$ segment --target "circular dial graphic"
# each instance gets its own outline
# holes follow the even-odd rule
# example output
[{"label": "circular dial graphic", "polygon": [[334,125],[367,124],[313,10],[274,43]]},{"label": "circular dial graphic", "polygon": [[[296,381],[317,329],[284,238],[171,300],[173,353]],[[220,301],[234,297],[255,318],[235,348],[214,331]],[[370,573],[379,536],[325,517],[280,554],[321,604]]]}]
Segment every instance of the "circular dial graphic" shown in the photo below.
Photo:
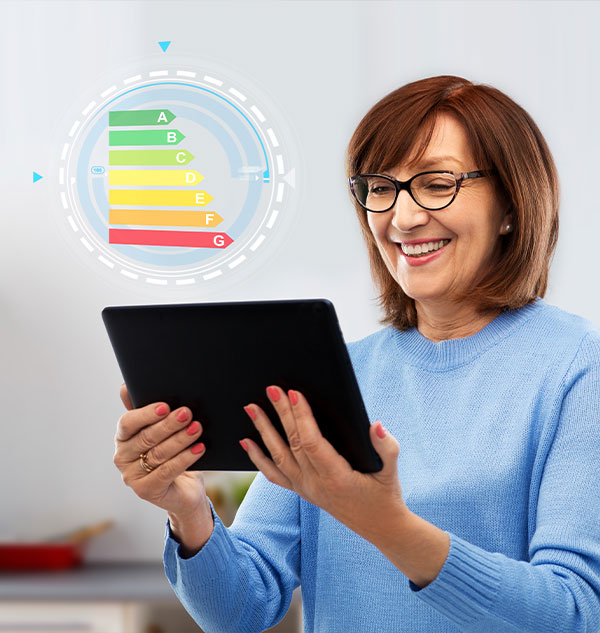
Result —
[{"label": "circular dial graphic", "polygon": [[80,116],[72,122],[61,151],[58,179],[60,200],[71,235],[88,254],[116,275],[147,284],[163,286],[184,286],[214,279],[235,270],[273,237],[294,205],[296,162],[287,131],[267,103],[257,103],[250,93],[221,74],[165,65],[121,78],[80,109]]}]

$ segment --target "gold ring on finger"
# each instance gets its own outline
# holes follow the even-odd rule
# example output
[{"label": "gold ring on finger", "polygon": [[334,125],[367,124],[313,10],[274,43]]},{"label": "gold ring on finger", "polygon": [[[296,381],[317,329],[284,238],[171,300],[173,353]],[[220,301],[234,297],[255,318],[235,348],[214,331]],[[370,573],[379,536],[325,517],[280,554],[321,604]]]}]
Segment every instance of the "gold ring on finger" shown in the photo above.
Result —
[{"label": "gold ring on finger", "polygon": [[153,468],[155,467],[150,466],[146,460],[147,458],[147,452],[140,454],[139,460],[140,460],[141,467],[142,467],[144,471],[148,473],[155,469]]}]

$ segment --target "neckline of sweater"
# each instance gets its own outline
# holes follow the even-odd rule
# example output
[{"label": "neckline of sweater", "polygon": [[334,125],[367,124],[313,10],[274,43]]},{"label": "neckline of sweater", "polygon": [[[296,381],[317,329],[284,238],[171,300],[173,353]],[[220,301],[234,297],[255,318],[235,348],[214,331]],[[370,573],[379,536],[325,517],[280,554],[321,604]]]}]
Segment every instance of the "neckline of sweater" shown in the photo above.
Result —
[{"label": "neckline of sweater", "polygon": [[542,298],[538,296],[534,301],[520,308],[504,311],[476,333],[466,337],[442,340],[438,342],[433,341],[421,334],[416,326],[404,331],[397,330],[391,326],[387,328],[401,353],[408,357],[415,364],[425,368],[445,370],[468,362],[497,343],[508,335],[518,326],[522,324],[549,304]]}]

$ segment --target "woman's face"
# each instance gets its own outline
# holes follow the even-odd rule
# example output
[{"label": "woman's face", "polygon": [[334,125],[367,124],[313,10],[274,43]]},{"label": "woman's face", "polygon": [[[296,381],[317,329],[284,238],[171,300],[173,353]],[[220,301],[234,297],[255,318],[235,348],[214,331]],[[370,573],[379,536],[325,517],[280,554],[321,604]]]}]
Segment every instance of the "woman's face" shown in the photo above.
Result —
[{"label": "woman's face", "polygon": [[[513,219],[507,211],[508,204],[499,196],[490,177],[463,180],[458,194],[450,206],[438,211],[427,211],[415,203],[406,190],[399,193],[394,208],[382,213],[367,212],[369,225],[381,254],[390,272],[406,294],[417,302],[431,307],[453,301],[454,291],[470,288],[479,276],[497,261],[501,235],[506,233],[505,226]],[[439,114],[430,144],[418,163],[399,167],[386,173],[399,180],[407,180],[419,172],[431,170],[450,170],[456,172],[467,172],[485,168],[474,163],[465,131],[457,119],[450,114]],[[443,239],[452,240],[434,255],[420,259],[404,255],[399,242],[435,242]]]}]

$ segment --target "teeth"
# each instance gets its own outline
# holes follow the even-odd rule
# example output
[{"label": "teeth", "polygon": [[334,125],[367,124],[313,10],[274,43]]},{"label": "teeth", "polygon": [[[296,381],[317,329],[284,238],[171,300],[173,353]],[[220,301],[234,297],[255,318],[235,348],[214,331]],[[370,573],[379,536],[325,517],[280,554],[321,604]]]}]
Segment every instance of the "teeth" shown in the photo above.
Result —
[{"label": "teeth", "polygon": [[413,246],[414,245],[407,245],[401,244],[401,247],[404,253],[410,255],[418,255],[427,253],[435,251],[449,243],[450,240],[442,240],[438,242],[431,242]]}]

